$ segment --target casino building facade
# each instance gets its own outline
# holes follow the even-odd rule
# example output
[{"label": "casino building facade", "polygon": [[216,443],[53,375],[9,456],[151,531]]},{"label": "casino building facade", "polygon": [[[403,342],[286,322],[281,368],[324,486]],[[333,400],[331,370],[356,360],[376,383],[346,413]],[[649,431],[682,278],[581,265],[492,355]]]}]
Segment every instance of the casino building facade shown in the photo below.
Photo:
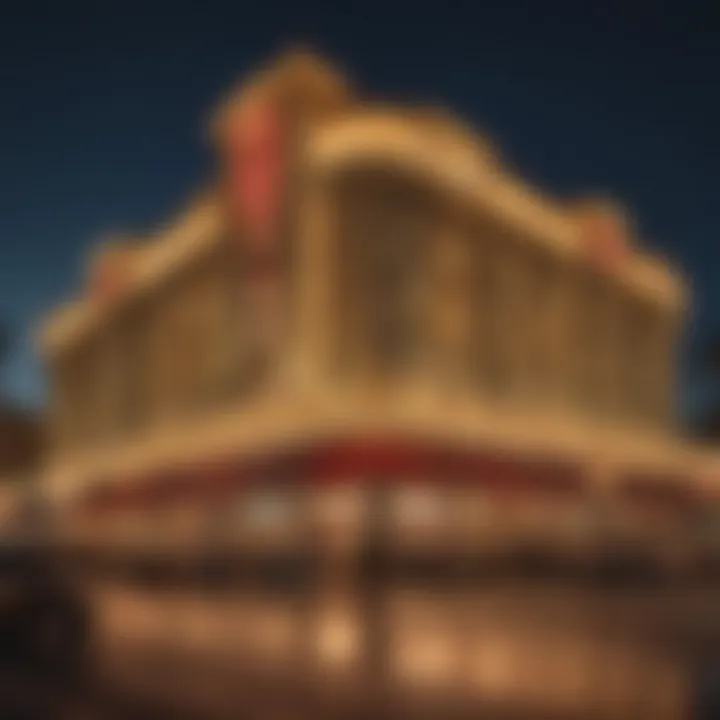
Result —
[{"label": "casino building facade", "polygon": [[[339,537],[361,539],[372,502],[383,496],[391,535],[398,546],[432,534],[431,544],[482,549],[539,538],[571,549],[599,527],[632,532],[655,527],[666,541],[668,525],[697,505],[709,489],[709,458],[677,435],[674,414],[676,350],[688,301],[687,287],[669,262],[644,250],[626,211],[602,197],[567,201],[544,196],[517,177],[491,144],[447,111],[363,102],[340,74],[306,53],[288,55],[245,81],[216,114],[210,127],[217,152],[217,176],[172,222],[146,237],[110,238],[89,260],[86,285],[77,299],[51,313],[39,340],[51,386],[51,449],[43,479],[62,511],[74,540],[95,547],[139,541],[166,543],[176,549],[205,531],[208,513],[235,513],[223,531],[228,543],[250,543],[258,517],[280,517],[273,531],[284,537],[335,532],[321,547],[344,547]],[[273,534],[263,525],[263,543]]]},{"label": "casino building facade", "polygon": [[[218,171],[211,184],[162,230],[144,237],[110,239],[89,260],[83,292],[48,318],[39,337],[51,391],[50,446],[41,481],[58,510],[60,542],[84,560],[106,668],[155,694],[161,686],[184,708],[211,697],[267,717],[267,703],[285,696],[292,715],[313,696],[307,717],[332,717],[336,700],[363,718],[387,712],[389,695],[446,718],[451,703],[544,708],[571,717],[684,717],[690,690],[686,669],[674,653],[640,637],[657,612],[641,611],[620,627],[613,606],[602,620],[594,592],[549,603],[546,593],[495,591],[475,582],[491,560],[531,550],[586,567],[613,547],[678,567],[693,549],[693,526],[713,495],[713,457],[682,440],[674,424],[675,357],[689,293],[670,263],[644,250],[625,211],[605,199],[562,201],[541,195],[515,175],[490,144],[446,111],[365,102],[338,73],[308,54],[291,54],[245,81],[212,119]],[[431,574],[418,585],[403,583],[418,567]]]}]

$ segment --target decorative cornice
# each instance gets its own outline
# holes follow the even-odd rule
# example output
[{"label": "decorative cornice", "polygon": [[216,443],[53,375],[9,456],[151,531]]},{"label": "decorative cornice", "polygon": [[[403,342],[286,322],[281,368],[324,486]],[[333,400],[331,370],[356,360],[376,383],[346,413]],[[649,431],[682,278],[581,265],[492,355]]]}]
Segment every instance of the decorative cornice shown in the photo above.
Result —
[{"label": "decorative cornice", "polygon": [[[154,235],[150,235],[140,249],[132,249],[137,253],[131,274],[124,279],[123,302],[146,290],[153,288],[186,264],[221,237],[222,227],[222,215],[215,194],[206,193],[194,203],[170,226]],[[51,355],[71,345],[74,339],[89,331],[105,320],[108,312],[113,312],[91,296],[86,296],[59,307],[48,317],[38,333],[38,344],[42,354]]]},{"label": "decorative cornice", "polygon": [[[458,135],[447,129],[442,135],[428,129],[426,124],[412,122],[404,113],[367,107],[351,115],[320,127],[309,140],[305,160],[322,174],[360,163],[376,161],[397,165],[429,179],[458,197],[464,197],[470,207],[508,225],[522,239],[534,241],[567,258],[584,259],[587,255],[582,218],[574,208],[543,196],[536,190],[518,180],[497,164],[496,156],[483,152],[482,145],[470,145],[466,133]],[[627,256],[615,273],[620,284],[641,296],[670,307],[681,307],[686,300],[687,289],[674,271],[661,261],[635,249],[634,238],[627,238]],[[610,218],[619,233],[629,232],[622,213],[605,201],[589,205],[595,216]]]}]

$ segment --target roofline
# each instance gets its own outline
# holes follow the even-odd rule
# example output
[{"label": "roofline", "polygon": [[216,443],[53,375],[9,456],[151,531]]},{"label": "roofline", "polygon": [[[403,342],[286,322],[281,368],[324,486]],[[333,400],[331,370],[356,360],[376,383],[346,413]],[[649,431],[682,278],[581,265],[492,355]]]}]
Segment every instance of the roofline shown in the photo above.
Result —
[{"label": "roofline", "polygon": [[[584,246],[579,227],[568,208],[549,198],[502,170],[494,160],[465,142],[428,142],[427,134],[415,128],[401,114],[375,113],[359,113],[320,127],[310,139],[306,152],[307,163],[321,172],[329,173],[360,162],[377,161],[394,164],[441,184],[458,197],[465,198],[469,206],[487,214],[516,230],[520,237],[528,237],[561,257],[582,259]],[[629,262],[616,275],[620,283],[650,300],[682,310],[689,301],[689,287],[682,277],[661,258],[631,247]]]}]

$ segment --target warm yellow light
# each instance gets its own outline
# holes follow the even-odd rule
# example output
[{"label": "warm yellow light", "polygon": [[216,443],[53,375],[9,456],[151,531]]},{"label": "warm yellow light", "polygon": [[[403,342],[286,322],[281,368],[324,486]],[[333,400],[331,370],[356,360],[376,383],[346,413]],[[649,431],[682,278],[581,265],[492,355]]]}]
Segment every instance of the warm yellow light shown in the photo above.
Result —
[{"label": "warm yellow light", "polygon": [[417,686],[448,686],[457,678],[459,654],[455,645],[450,637],[444,637],[440,634],[428,634],[400,639],[396,643],[393,653],[393,663],[396,674],[400,680]]},{"label": "warm yellow light", "polygon": [[358,654],[359,647],[359,634],[357,625],[348,614],[333,614],[322,620],[319,625],[317,641],[319,658],[322,662],[337,668],[346,668],[354,662]]}]

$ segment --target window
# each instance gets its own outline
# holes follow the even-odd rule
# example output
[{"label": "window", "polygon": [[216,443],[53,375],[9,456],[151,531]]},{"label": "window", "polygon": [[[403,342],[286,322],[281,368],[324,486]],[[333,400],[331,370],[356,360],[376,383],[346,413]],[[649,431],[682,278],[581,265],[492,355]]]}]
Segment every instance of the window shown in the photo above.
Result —
[{"label": "window", "polygon": [[173,278],[166,285],[156,288],[146,307],[146,336],[150,374],[151,408],[154,417],[192,413],[210,404],[219,396],[224,396],[230,377],[235,371],[234,343],[235,335],[231,326],[231,297],[219,258],[205,257],[200,259],[181,275]]},{"label": "window", "polygon": [[583,414],[594,416],[600,413],[605,397],[605,388],[603,384],[603,373],[604,357],[608,339],[605,332],[605,315],[607,308],[607,299],[601,279],[596,275],[580,271],[576,278],[575,298],[571,329],[571,350],[572,404]]},{"label": "window", "polygon": [[393,493],[392,502],[392,525],[399,539],[411,539],[415,537],[423,537],[430,534],[435,536],[449,530],[452,524],[449,511],[449,499],[447,494],[437,488],[426,485],[409,485],[404,487],[400,487]]},{"label": "window", "polygon": [[200,265],[193,269],[193,275],[187,279],[181,329],[184,341],[183,351],[191,354],[184,378],[184,405],[190,409],[209,405],[222,395],[233,369],[233,359],[231,337],[228,326],[230,322],[230,299],[224,271],[220,264],[221,258],[218,254],[202,260]]},{"label": "window", "polygon": [[[227,329],[221,353],[232,364],[233,370],[230,377],[230,390],[236,397],[251,392],[260,386],[281,358],[288,331],[287,320],[292,308],[288,307],[292,286],[290,274],[291,256],[285,239],[266,253],[252,254],[240,245],[225,245],[219,254],[222,279],[217,286],[219,304],[226,308],[223,312]],[[220,287],[226,295],[225,300],[220,300]]]},{"label": "window", "polygon": [[99,334],[97,338],[97,380],[96,397],[98,433],[103,440],[112,441],[118,433],[122,398],[124,361],[118,328],[117,318],[111,318],[109,323]]},{"label": "window", "polygon": [[60,421],[63,426],[61,433],[67,445],[74,448],[83,449],[94,443],[97,433],[97,404],[96,400],[97,360],[93,342],[95,338],[84,339],[84,344],[72,349],[62,356],[59,367],[60,383],[59,401],[60,407]]},{"label": "window", "polygon": [[172,284],[158,288],[154,288],[152,294],[146,297],[144,311],[146,315],[143,321],[144,325],[141,342],[146,346],[146,365],[144,370],[147,392],[147,409],[149,422],[154,423],[162,420],[172,408],[172,400],[175,394],[176,380],[176,369],[174,363],[174,357],[179,351],[174,332],[176,284]]},{"label": "window", "polygon": [[623,325],[624,360],[623,365],[623,392],[625,399],[625,415],[633,422],[644,425],[652,424],[657,412],[658,382],[658,353],[655,317],[653,309],[635,300],[629,300]]},{"label": "window", "polygon": [[675,402],[675,394],[677,390],[676,365],[676,344],[675,331],[673,327],[672,319],[663,317],[661,320],[657,338],[657,349],[655,355],[656,368],[655,372],[656,386],[655,399],[657,425],[667,428],[673,421]]},{"label": "window", "polygon": [[518,322],[519,298],[515,291],[517,264],[520,260],[517,247],[511,244],[511,240],[495,229],[488,227],[480,239],[479,266],[477,289],[477,321],[479,326],[478,359],[480,385],[484,394],[491,398],[506,399],[514,390],[518,358],[516,352],[517,334],[520,329]]},{"label": "window", "polygon": [[625,411],[623,407],[625,403],[623,382],[624,360],[625,350],[623,346],[624,340],[622,329],[624,321],[625,299],[617,287],[608,288],[608,293],[603,321],[603,329],[604,343],[602,348],[603,354],[603,379],[604,387],[602,407],[607,416],[615,420],[621,419]]},{"label": "window", "polygon": [[659,428],[667,426],[671,419],[675,378],[673,357],[674,349],[671,324],[668,318],[664,317],[661,308],[647,308],[644,322],[643,335],[639,340],[637,351],[636,381],[639,385],[637,394],[638,414],[647,425]]},{"label": "window", "polygon": [[498,307],[501,295],[498,268],[500,261],[500,250],[496,242],[489,237],[490,231],[486,229],[477,240],[478,251],[477,258],[478,265],[475,300],[476,333],[475,350],[478,369],[478,380],[483,393],[492,396],[500,393],[504,384],[504,367],[499,339],[502,321]]},{"label": "window", "polygon": [[553,402],[559,390],[559,376],[562,371],[560,365],[563,354],[568,350],[564,346],[562,308],[564,289],[562,273],[557,259],[538,253],[532,253],[528,258],[523,336],[525,340],[522,350],[525,366],[527,388],[530,401]]},{"label": "window", "polygon": [[461,223],[449,217],[448,228],[442,227],[433,239],[429,266],[432,280],[428,319],[432,327],[432,354],[436,369],[444,380],[461,384],[468,375],[472,362],[474,312],[473,301],[475,238],[463,228]]},{"label": "window", "polygon": [[254,528],[266,530],[271,529],[275,530],[283,528],[291,518],[292,507],[291,498],[284,492],[264,490],[251,492],[247,499],[247,504],[245,510],[245,518],[247,523]]},{"label": "window", "polygon": [[48,369],[50,380],[50,388],[52,415],[52,427],[53,443],[58,451],[65,452],[74,446],[73,409],[74,405],[72,369],[71,360],[66,353],[62,353],[53,359]]},{"label": "window", "polygon": [[337,293],[341,299],[339,327],[341,367],[353,367],[378,378],[405,372],[419,361],[423,349],[424,331],[422,293],[427,282],[426,251],[431,219],[430,210],[423,191],[407,180],[381,173],[362,172],[345,179],[338,192],[339,221],[338,226],[340,252]]},{"label": "window", "polygon": [[262,542],[282,541],[297,537],[297,533],[304,518],[304,507],[300,493],[291,488],[281,487],[258,487],[250,490],[241,502],[240,509],[241,516],[240,520],[241,532],[248,540]]},{"label": "window", "polygon": [[408,197],[399,196],[374,199],[376,204],[368,209],[366,232],[370,241],[366,246],[364,269],[366,328],[372,362],[390,373],[401,369],[413,360],[419,348],[419,341],[417,283],[419,279],[419,241],[417,219],[413,216]]},{"label": "window", "polygon": [[120,384],[121,388],[118,415],[118,425],[121,432],[131,434],[141,427],[147,418],[150,386],[150,326],[145,306],[133,305],[119,320],[117,331],[122,365]]}]

